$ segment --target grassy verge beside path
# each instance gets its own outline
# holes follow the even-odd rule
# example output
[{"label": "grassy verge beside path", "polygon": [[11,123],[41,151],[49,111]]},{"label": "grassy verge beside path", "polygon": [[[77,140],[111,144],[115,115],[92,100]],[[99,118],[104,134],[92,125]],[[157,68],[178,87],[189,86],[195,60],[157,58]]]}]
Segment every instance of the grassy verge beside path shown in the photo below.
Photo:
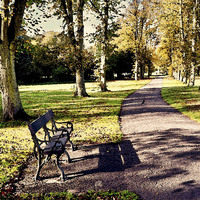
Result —
[{"label": "grassy verge beside path", "polygon": [[165,78],[163,82],[162,95],[165,101],[167,102],[176,109],[183,113],[183,114],[187,116],[191,119],[199,123],[200,123],[200,93],[199,86],[189,87],[179,81],[175,80],[171,78]]},{"label": "grassy verge beside path", "polygon": [[[151,80],[135,81],[125,81],[118,81],[108,82],[108,89],[111,91],[101,93],[96,83],[86,83],[87,90],[90,96],[86,98],[76,97],[73,96],[73,85],[52,85],[44,86],[46,85],[38,86],[21,86],[20,89],[21,100],[25,110],[30,115],[36,117],[45,113],[47,109],[53,109],[57,121],[72,121],[74,124],[74,135],[77,135],[74,139],[75,142],[90,143],[98,143],[117,142],[121,141],[122,135],[119,124],[118,117],[123,99],[131,93],[148,83]],[[0,187],[11,178],[17,175],[22,165],[26,160],[28,156],[32,153],[33,143],[26,124],[20,121],[12,121],[5,123],[1,122],[1,115],[0,118]],[[0,113],[2,113],[2,109],[0,106]]]},{"label": "grassy verge beside path", "polygon": [[[131,192],[125,190],[125,191],[116,192],[112,191],[103,192],[99,191],[98,192],[94,191],[88,191],[87,193],[79,194],[78,195],[66,192],[57,193],[41,194],[26,194],[19,196],[15,196],[15,200],[20,200],[31,199],[36,200],[34,199],[41,200],[83,200],[140,200],[140,199],[135,193]],[[11,195],[10,199],[14,198]]]}]

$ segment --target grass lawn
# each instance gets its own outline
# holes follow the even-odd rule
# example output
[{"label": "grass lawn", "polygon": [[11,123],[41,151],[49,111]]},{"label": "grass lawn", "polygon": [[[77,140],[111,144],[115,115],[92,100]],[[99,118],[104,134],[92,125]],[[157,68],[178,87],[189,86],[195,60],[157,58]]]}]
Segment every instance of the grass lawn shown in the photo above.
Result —
[{"label": "grass lawn", "polygon": [[200,123],[200,92],[199,87],[200,79],[198,78],[196,82],[196,84],[199,86],[189,87],[179,81],[175,80],[171,78],[165,78],[163,83],[162,94],[163,98],[170,104],[175,108],[181,112],[185,115],[199,123]]},{"label": "grass lawn", "polygon": [[[151,80],[133,81],[125,80],[127,81],[116,81],[108,82],[108,88],[110,91],[104,93],[100,92],[97,83],[87,83],[86,87],[90,97],[86,97],[82,98],[73,96],[74,84],[57,84],[49,85],[19,86],[20,94],[23,106],[28,115],[36,117],[45,113],[47,109],[52,109],[55,114],[55,119],[58,121],[72,121],[74,125],[74,135],[77,136],[73,138],[74,142],[81,143],[96,143],[119,142],[122,138],[122,133],[120,129],[119,120],[118,116],[120,112],[121,104],[124,98],[134,91],[147,84]],[[2,115],[0,117],[0,189],[3,185],[3,184],[18,174],[19,170],[28,157],[32,152],[33,144],[30,133],[25,122],[17,121],[1,122]],[[2,113],[2,109],[0,106],[0,113]]]}]

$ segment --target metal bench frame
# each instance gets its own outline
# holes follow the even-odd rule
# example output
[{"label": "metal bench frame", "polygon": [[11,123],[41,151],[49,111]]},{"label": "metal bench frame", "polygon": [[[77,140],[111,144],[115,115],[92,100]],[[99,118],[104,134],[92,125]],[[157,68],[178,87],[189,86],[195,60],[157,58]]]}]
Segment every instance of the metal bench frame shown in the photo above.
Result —
[{"label": "metal bench frame", "polygon": [[[67,179],[62,168],[61,167],[59,161],[60,156],[65,153],[67,153],[66,154],[68,158],[68,162],[72,162],[69,155],[65,148],[65,146],[68,141],[71,143],[72,149],[73,150],[75,150],[74,146],[71,140],[70,141],[70,136],[73,130],[73,124],[70,122],[57,122],[53,119],[54,115],[53,111],[52,110],[48,110],[45,114],[41,116],[34,121],[28,124],[28,127],[31,133],[32,138],[34,143],[34,154],[38,161],[38,166],[37,171],[35,176],[35,180],[40,180],[40,179],[39,175],[42,168],[47,161],[50,161],[52,155],[56,155],[56,164],[61,173],[61,178],[64,182],[66,178]],[[44,132],[44,139],[42,140],[37,137],[37,134],[42,128]],[[50,129],[46,126],[48,122],[51,122],[51,127]],[[62,125],[59,129],[57,125],[58,124]]]}]

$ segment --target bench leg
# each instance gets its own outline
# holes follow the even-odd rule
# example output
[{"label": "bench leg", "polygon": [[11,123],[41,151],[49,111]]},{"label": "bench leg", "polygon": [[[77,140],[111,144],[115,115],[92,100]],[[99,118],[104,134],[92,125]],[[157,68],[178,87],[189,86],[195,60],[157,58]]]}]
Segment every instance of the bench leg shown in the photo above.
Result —
[{"label": "bench leg", "polygon": [[35,180],[40,180],[39,175],[40,172],[44,164],[49,160],[50,160],[50,156],[49,155],[47,156],[46,157],[42,163],[42,157],[40,154],[38,157],[38,166],[35,178]]},{"label": "bench leg", "polygon": [[67,151],[66,150],[64,151],[68,158],[68,163],[71,163],[71,159]]},{"label": "bench leg", "polygon": [[73,143],[70,139],[69,141],[71,144],[72,150],[75,151],[75,148]]},{"label": "bench leg", "polygon": [[63,170],[59,163],[59,159],[61,155],[59,155],[61,154],[57,155],[56,163],[58,168],[61,172],[61,177],[62,181],[65,181],[67,178],[65,175]]}]

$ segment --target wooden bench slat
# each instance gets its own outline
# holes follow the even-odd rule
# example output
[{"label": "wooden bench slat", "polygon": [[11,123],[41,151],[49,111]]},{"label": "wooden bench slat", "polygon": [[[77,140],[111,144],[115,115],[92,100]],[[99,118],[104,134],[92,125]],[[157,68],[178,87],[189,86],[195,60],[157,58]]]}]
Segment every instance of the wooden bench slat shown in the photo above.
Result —
[{"label": "wooden bench slat", "polygon": [[48,112],[41,116],[37,119],[33,121],[33,122],[28,125],[30,130],[32,134],[35,134],[44,126],[52,119],[54,115],[53,116],[53,112],[54,111],[50,110]]},{"label": "wooden bench slat", "polygon": [[65,137],[63,137],[58,140],[58,141],[62,143],[58,143],[57,141],[50,141],[46,147],[44,149],[44,154],[48,154],[48,155],[52,154],[56,154],[63,153],[65,149],[63,147],[62,149],[62,144],[64,147],[67,141],[67,138]]}]

